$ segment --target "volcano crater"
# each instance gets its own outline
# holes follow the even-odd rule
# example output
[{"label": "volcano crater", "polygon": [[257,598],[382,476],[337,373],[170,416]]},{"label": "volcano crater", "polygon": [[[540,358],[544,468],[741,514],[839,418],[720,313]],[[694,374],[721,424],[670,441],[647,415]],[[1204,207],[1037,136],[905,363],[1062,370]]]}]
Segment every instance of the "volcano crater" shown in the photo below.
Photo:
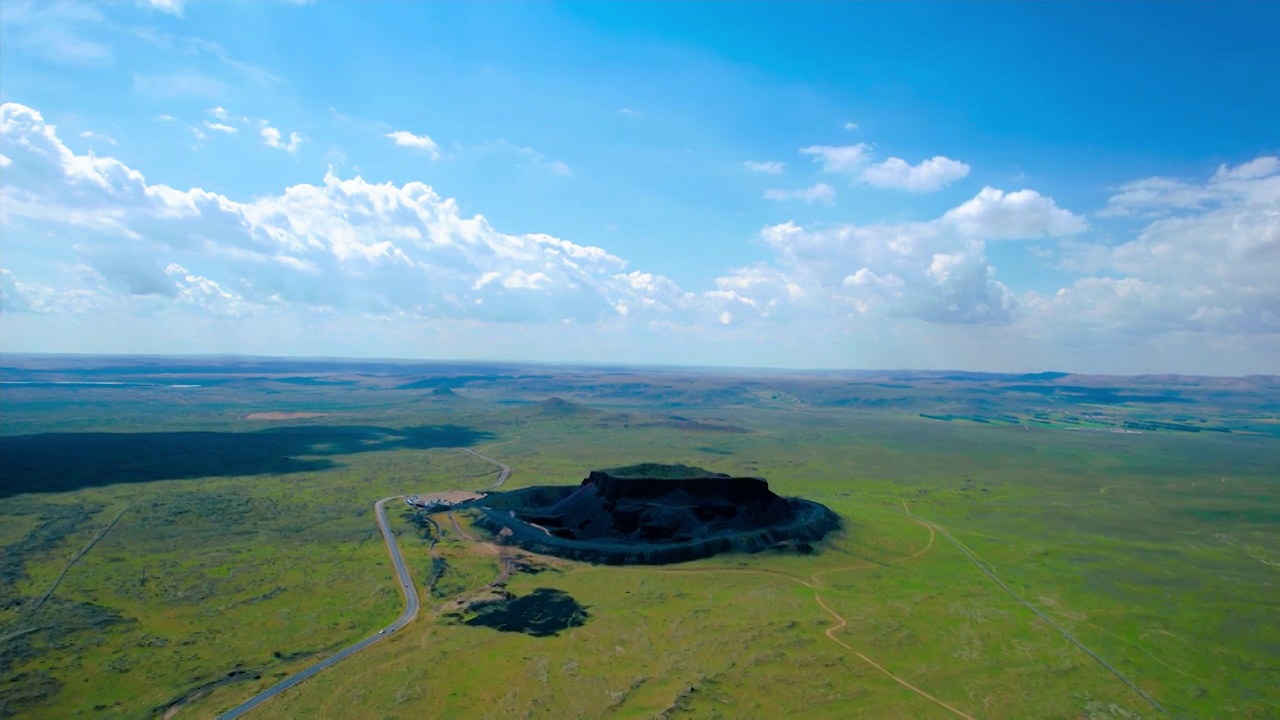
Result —
[{"label": "volcano crater", "polygon": [[593,471],[577,486],[538,486],[491,494],[473,507],[480,512],[475,523],[496,535],[499,541],[534,552],[605,564],[665,564],[703,558],[725,552],[758,552],[771,549],[813,552],[812,544],[841,527],[840,518],[826,506],[805,499],[779,496],[771,491],[766,480],[756,477],[735,477],[690,466],[651,464]]}]

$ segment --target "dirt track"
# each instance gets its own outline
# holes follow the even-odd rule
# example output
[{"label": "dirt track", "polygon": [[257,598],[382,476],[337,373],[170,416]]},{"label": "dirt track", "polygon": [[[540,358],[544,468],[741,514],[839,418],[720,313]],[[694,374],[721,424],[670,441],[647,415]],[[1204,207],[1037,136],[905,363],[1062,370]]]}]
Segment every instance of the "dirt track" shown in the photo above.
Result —
[{"label": "dirt track", "polygon": [[31,610],[38,609],[55,591],[72,567],[100,541],[118,522],[129,507],[125,505],[114,517],[109,524],[99,531],[67,564],[54,581],[51,586],[32,606]]},{"label": "dirt track", "polygon": [[[783,572],[749,568],[728,568],[664,569],[657,572],[698,574],[728,572],[746,574],[756,574],[780,577],[799,584],[813,591],[815,601],[821,609],[832,617],[836,624],[826,629],[825,634],[828,638],[853,654],[862,661],[907,689],[966,720],[975,720],[973,716],[932,695],[892,672],[866,655],[860,652],[836,636],[837,631],[847,626],[848,622],[824,601],[820,593],[821,584],[820,577],[837,572],[875,567],[873,563],[864,562],[859,564],[835,568],[810,575],[812,582]],[[926,545],[915,553],[884,563],[890,565],[905,562],[921,556],[934,546],[935,530],[927,521],[911,516],[912,520],[929,530],[930,536]]]},{"label": "dirt track", "polygon": [[907,505],[906,501],[902,500],[902,505],[907,516],[928,525],[949,541],[986,575],[1015,599],[1055,629],[1066,639],[1088,655],[1159,712],[1168,714],[1166,710],[1152,697],[1132,682],[1117,669],[1080,641],[1051,617],[1024,599],[1002,581],[986,563],[965,545],[957,540],[944,528],[913,514]]}]

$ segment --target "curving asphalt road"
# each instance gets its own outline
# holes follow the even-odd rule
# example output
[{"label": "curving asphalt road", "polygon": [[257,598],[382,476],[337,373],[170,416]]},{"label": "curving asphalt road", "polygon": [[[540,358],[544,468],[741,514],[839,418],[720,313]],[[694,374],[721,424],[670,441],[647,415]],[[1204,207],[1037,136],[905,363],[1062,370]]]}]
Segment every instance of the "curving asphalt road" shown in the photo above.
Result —
[{"label": "curving asphalt road", "polygon": [[[374,505],[377,522],[393,562],[406,602],[405,609],[392,624],[377,634],[360,641],[280,682],[230,710],[218,716],[218,720],[233,720],[242,716],[284,691],[376,643],[403,628],[415,619],[420,609],[420,600],[393,534],[386,520],[384,506],[389,501],[401,499],[403,494],[378,500]],[[494,464],[500,468],[500,472],[491,489],[496,489],[504,484],[512,472],[510,466],[471,450],[463,448],[464,451]],[[430,546],[434,550],[436,540]]]},{"label": "curving asphalt road", "polygon": [[496,489],[504,484],[512,472],[510,466],[474,451],[469,449],[463,448],[464,451],[496,465],[501,469],[498,477],[490,489]]},{"label": "curving asphalt road", "polygon": [[372,645],[406,626],[416,618],[420,608],[419,598],[398,546],[386,520],[384,507],[387,502],[405,497],[400,495],[380,499],[374,505],[377,521],[394,564],[406,602],[405,610],[389,627],[289,677],[219,716],[217,720],[232,720],[240,717],[284,691]]}]

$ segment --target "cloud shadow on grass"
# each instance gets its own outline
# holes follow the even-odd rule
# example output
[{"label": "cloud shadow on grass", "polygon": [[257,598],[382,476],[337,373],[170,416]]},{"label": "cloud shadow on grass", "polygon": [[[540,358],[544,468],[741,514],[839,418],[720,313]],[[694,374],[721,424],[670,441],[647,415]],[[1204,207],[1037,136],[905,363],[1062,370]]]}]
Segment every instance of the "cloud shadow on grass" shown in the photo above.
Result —
[{"label": "cloud shadow on grass", "polygon": [[198,431],[117,433],[97,432],[43,433],[0,437],[0,499],[23,493],[61,492],[120,483],[319,471],[338,466],[333,457],[390,450],[465,447],[492,439],[492,433],[458,425],[428,425],[400,428],[308,425],[274,428],[249,432]]}]

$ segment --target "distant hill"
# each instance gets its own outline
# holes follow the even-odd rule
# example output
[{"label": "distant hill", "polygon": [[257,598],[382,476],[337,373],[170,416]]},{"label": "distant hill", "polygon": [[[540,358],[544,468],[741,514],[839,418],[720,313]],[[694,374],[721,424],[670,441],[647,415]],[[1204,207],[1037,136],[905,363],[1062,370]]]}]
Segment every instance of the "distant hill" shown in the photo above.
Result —
[{"label": "distant hill", "polygon": [[1029,373],[1018,376],[1015,380],[1022,381],[1051,381],[1069,377],[1071,373],[1050,371],[1045,372]]},{"label": "distant hill", "polygon": [[554,418],[575,418],[598,417],[604,413],[599,410],[566,400],[557,396],[553,396],[532,406],[522,409],[526,415]]},{"label": "distant hill", "polygon": [[432,389],[441,387],[442,379],[436,378],[428,378],[397,385],[397,389]]},{"label": "distant hill", "polygon": [[680,416],[670,416],[663,418],[652,418],[637,414],[629,416],[630,423],[637,427],[668,427],[680,430],[702,432],[740,434],[751,433],[748,429],[733,425],[703,422]]},{"label": "distant hill", "polygon": [[299,376],[268,378],[270,381],[294,385],[354,385],[358,384],[356,380],[340,379],[333,379],[325,377]]},{"label": "distant hill", "polygon": [[[556,396],[552,396],[538,402],[526,404],[514,402],[508,407],[491,416],[490,422],[502,425],[526,426],[532,423],[557,423],[571,425],[601,427],[609,427],[611,418],[618,417],[613,414]],[[481,401],[469,398],[475,402]]]},{"label": "distant hill", "polygon": [[462,387],[471,382],[496,382],[513,380],[517,376],[502,374],[469,374],[467,375],[440,376],[426,377],[413,381],[397,385],[395,389],[406,390]]}]

